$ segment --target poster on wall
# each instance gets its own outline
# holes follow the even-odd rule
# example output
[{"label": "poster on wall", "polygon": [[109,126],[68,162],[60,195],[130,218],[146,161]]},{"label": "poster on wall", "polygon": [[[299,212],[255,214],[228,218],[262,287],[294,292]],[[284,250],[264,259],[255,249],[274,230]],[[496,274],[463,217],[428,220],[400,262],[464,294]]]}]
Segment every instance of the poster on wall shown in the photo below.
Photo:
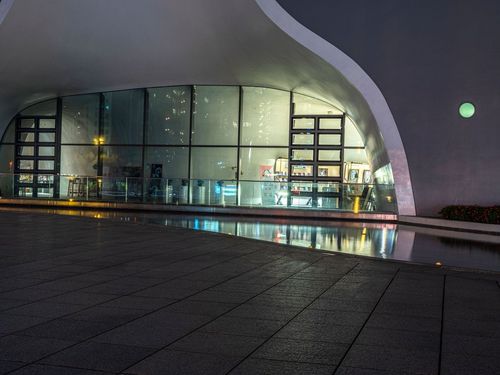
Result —
[{"label": "poster on wall", "polygon": [[366,184],[370,184],[371,182],[371,171],[369,170],[365,170],[363,173],[363,183]]},{"label": "poster on wall", "polygon": [[359,174],[359,170],[357,169],[351,169],[349,173],[349,182],[352,183],[356,183],[358,182]]}]

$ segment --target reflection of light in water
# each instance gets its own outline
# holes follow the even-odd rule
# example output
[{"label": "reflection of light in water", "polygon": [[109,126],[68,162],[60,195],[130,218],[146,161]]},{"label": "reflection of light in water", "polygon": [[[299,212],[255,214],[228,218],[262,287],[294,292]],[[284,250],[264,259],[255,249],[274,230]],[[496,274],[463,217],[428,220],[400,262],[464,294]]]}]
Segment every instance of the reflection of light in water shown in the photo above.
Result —
[{"label": "reflection of light in water", "polygon": [[380,246],[380,254],[384,259],[387,258],[386,251],[387,232],[387,230],[385,227],[382,231],[382,238]]}]

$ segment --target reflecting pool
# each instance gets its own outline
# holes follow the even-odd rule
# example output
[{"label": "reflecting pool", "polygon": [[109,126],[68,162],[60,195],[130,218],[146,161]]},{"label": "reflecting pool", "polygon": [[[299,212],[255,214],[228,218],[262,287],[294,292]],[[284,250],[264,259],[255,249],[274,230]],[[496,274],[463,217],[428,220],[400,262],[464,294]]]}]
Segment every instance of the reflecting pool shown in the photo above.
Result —
[{"label": "reflecting pool", "polygon": [[480,270],[500,272],[500,236],[485,235],[387,223],[336,221],[316,221],[292,219],[279,219],[233,216],[212,216],[177,214],[107,211],[52,209],[23,209],[2,207],[0,210],[27,211],[38,211],[44,213],[88,217],[99,219],[110,219],[128,222],[186,228],[203,231],[213,232],[301,247],[313,250],[328,251],[364,256],[410,262]]}]

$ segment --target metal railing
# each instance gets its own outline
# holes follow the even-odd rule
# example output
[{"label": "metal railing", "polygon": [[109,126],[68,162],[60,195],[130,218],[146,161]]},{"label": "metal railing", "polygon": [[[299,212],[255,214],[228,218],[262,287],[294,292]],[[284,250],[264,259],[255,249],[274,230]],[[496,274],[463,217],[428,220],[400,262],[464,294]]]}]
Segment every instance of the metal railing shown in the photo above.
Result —
[{"label": "metal railing", "polygon": [[24,174],[0,174],[0,198],[31,198],[88,201],[165,204],[170,205],[197,205],[206,206],[280,208],[285,209],[306,209],[357,212],[397,213],[394,185],[340,183],[336,182],[318,182],[246,181],[199,179],[119,177],[109,177]]}]

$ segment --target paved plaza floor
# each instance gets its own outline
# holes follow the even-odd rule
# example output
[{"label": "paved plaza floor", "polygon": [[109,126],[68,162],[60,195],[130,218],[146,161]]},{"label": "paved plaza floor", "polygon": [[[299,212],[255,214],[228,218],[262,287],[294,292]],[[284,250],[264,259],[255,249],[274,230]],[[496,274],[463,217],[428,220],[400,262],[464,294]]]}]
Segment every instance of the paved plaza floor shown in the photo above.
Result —
[{"label": "paved plaza floor", "polygon": [[229,236],[185,229],[33,213],[0,212],[0,374],[45,374],[84,375],[97,374],[336,374],[340,375],[397,374],[500,374],[500,274],[455,270],[320,252]]}]

